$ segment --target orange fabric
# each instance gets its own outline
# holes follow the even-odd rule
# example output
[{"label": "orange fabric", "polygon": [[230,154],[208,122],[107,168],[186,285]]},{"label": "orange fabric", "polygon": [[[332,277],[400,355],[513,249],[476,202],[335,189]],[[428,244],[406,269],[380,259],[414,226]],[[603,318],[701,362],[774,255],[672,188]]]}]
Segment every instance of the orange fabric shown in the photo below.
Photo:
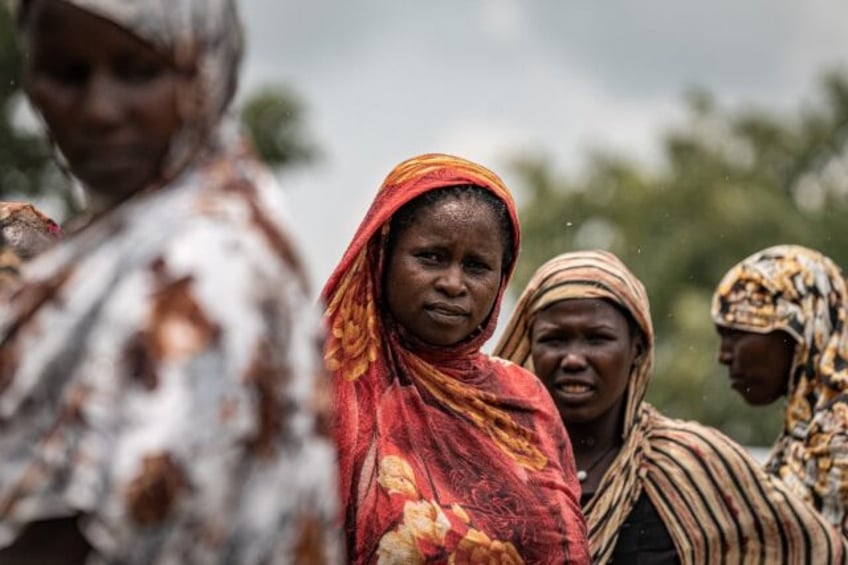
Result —
[{"label": "orange fabric", "polygon": [[515,207],[509,191],[495,174],[476,164],[453,156],[430,154],[408,160],[395,168],[385,181],[323,293],[328,331],[324,357],[333,375],[334,390],[335,436],[339,447],[341,490],[350,563],[368,563],[383,558],[413,563],[417,560],[466,562],[486,557],[510,563],[535,562],[588,563],[585,526],[579,505],[579,491],[570,444],[552,401],[534,375],[521,368],[481,353],[479,348],[494,332],[500,300],[513,267],[508,266],[494,309],[479,331],[455,346],[439,348],[422,344],[406,334],[381,307],[381,279],[390,218],[401,206],[429,190],[470,183],[488,189],[506,203],[511,216],[517,255],[519,236]]}]

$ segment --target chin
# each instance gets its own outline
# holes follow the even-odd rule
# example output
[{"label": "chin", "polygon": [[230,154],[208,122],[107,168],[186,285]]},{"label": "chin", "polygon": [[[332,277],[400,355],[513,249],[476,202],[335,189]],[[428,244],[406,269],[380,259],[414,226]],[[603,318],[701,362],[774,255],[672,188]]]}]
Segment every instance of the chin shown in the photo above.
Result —
[{"label": "chin", "polygon": [[587,424],[590,424],[598,419],[598,417],[590,414],[581,413],[580,411],[570,407],[560,407],[559,410],[560,415],[563,422],[566,427],[573,425],[579,426],[583,426]]},{"label": "chin", "polygon": [[758,397],[751,398],[745,397],[746,403],[752,406],[759,407],[765,407],[770,405],[774,403],[777,399],[777,398],[770,399],[766,399]]}]

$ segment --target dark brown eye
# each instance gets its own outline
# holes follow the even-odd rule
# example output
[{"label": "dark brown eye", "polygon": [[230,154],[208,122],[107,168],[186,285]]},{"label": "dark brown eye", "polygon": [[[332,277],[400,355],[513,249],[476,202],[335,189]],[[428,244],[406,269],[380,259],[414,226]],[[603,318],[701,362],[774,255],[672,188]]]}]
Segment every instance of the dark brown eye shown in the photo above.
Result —
[{"label": "dark brown eye", "polygon": [[35,66],[35,73],[41,72],[53,81],[66,85],[82,85],[88,80],[90,73],[90,69],[86,64],[77,62],[65,62],[58,61],[40,66]]},{"label": "dark brown eye", "polygon": [[121,60],[115,70],[116,75],[123,80],[130,83],[143,83],[155,80],[164,74],[166,67],[158,61],[135,59]]}]

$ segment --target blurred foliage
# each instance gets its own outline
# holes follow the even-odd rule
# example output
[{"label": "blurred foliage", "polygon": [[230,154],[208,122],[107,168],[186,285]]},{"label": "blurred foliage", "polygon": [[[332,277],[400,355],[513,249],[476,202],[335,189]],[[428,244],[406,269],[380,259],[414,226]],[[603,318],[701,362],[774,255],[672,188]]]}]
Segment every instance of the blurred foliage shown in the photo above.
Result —
[{"label": "blurred foliage", "polygon": [[[0,198],[35,198],[42,194],[46,186],[52,186],[56,177],[60,176],[50,156],[48,144],[43,137],[14,123],[14,118],[21,102],[20,89],[20,81],[22,66],[22,58],[15,40],[14,25],[8,11],[0,8]],[[67,182],[60,182],[58,193],[66,199],[66,205],[70,207],[73,203]]]},{"label": "blurred foliage", "polygon": [[[15,38],[15,29],[8,10],[0,6],[0,199],[31,200],[38,202],[46,199],[53,201],[61,210],[56,219],[66,218],[77,212],[80,206],[79,200],[74,194],[70,180],[56,166],[50,144],[37,129],[19,123],[23,96],[20,86],[23,60]],[[240,117],[261,158],[274,168],[286,168],[310,162],[318,156],[318,151],[305,132],[303,106],[294,92],[282,86],[268,86],[248,95],[244,102]]]},{"label": "blurred foliage", "polygon": [[243,105],[240,117],[259,155],[265,162],[274,167],[286,167],[311,162],[318,156],[318,150],[306,134],[301,103],[293,93],[281,87],[269,87],[259,89],[252,93]]},{"label": "blurred foliage", "polygon": [[770,445],[781,427],[782,403],[766,408],[748,407],[729,386],[726,369],[716,361],[718,340],[708,312],[714,287],[731,266],[754,251],[774,244],[795,243],[818,249],[842,265],[848,265],[848,77],[835,71],[823,79],[818,97],[802,109],[782,116],[754,108],[730,111],[720,108],[708,93],[696,90],[687,95],[688,116],[684,124],[666,132],[662,141],[662,165],[650,166],[618,155],[600,153],[590,156],[586,172],[577,178],[560,178],[543,158],[517,159],[518,183],[527,196],[521,211],[523,242],[518,273],[512,290],[517,293],[539,265],[556,254],[575,249],[602,248],[615,252],[648,287],[657,339],[654,375],[647,398],[669,416],[693,419],[719,428],[744,444]]}]

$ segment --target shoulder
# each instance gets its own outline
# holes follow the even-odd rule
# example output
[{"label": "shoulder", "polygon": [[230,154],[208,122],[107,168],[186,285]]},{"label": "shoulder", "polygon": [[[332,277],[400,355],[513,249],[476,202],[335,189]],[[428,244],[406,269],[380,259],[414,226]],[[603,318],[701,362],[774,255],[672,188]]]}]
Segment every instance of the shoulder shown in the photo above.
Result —
[{"label": "shoulder", "polygon": [[535,413],[545,421],[552,420],[561,423],[561,418],[557,408],[547,389],[539,378],[532,372],[508,360],[488,354],[484,354],[485,361],[490,364],[497,379],[498,394],[503,398],[508,398],[516,405],[521,407],[523,411]]},{"label": "shoulder", "polygon": [[504,377],[504,381],[503,386],[515,390],[548,395],[547,391],[541,381],[535,374],[521,366],[509,360],[505,359],[489,354],[483,354],[484,359],[499,373]]},{"label": "shoulder", "polygon": [[736,442],[717,429],[694,421],[669,417],[663,414],[647,402],[643,402],[643,410],[652,421],[651,435],[658,440],[665,438],[669,440],[683,441],[694,444],[715,444],[723,446],[733,446],[741,448]]},{"label": "shoulder", "polygon": [[655,455],[675,459],[677,464],[682,466],[695,465],[703,472],[721,473],[733,469],[738,472],[744,470],[749,474],[757,475],[761,474],[758,463],[742,446],[718,430],[697,422],[667,417],[648,404],[643,402],[643,414],[650,419],[649,432],[647,438]]},{"label": "shoulder", "polygon": [[116,323],[129,324],[151,308],[179,308],[185,306],[186,300],[174,298],[187,296],[216,319],[243,319],[251,312],[279,311],[312,306],[304,276],[294,255],[278,211],[279,200],[270,186],[246,182],[245,194],[233,194],[221,185],[176,187],[127,203],[63,242],[28,267],[25,280],[34,301],[46,292],[61,297],[60,303],[45,302],[39,312],[67,319],[69,325],[79,317],[107,317]]}]

